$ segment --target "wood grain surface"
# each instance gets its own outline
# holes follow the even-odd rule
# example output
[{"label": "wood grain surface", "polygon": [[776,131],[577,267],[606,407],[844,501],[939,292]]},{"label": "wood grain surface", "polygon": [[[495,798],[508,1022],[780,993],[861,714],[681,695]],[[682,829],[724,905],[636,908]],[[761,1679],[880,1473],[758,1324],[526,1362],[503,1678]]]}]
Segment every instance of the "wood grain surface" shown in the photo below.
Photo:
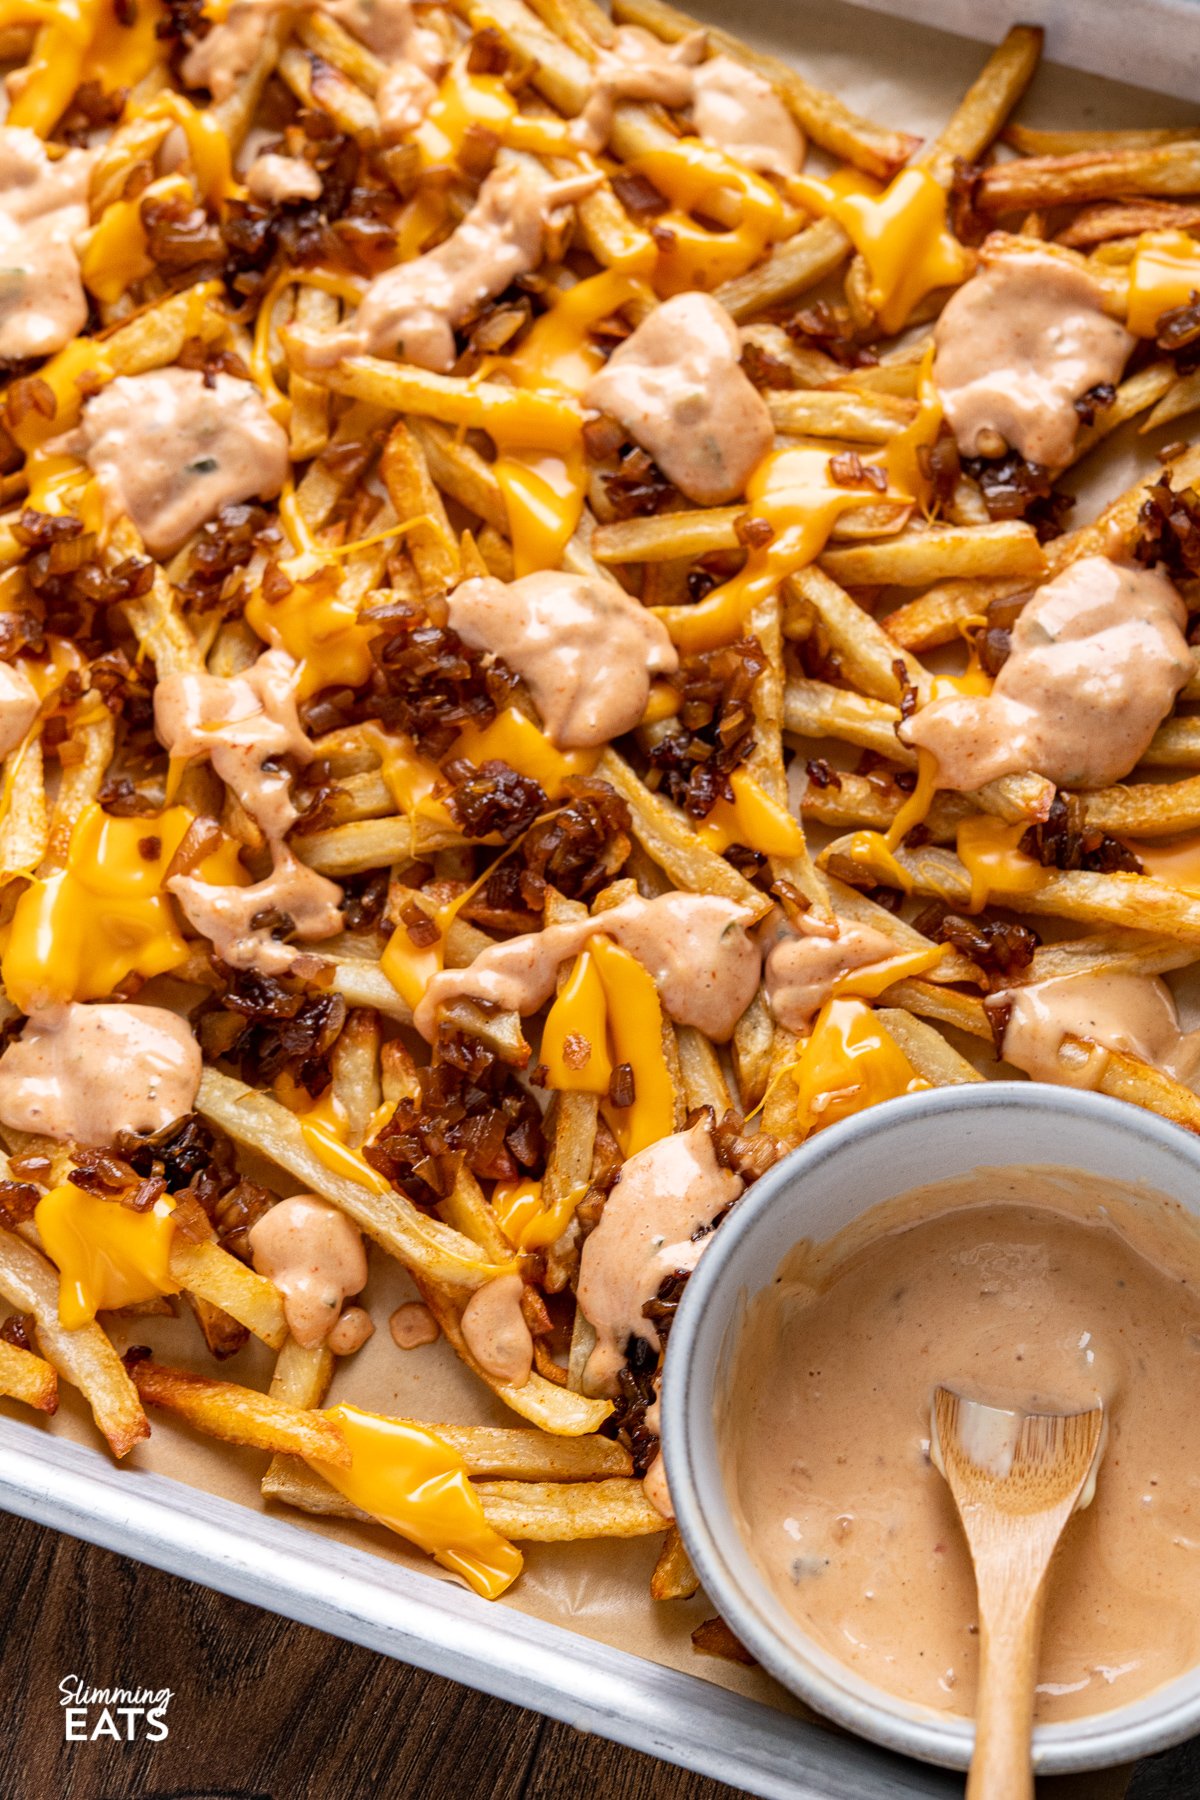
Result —
[{"label": "wood grain surface", "polygon": [[[732,1800],[737,1790],[671,1767],[100,1550],[0,1514],[0,1800],[699,1800]],[[72,1674],[91,1684],[173,1689],[168,1737],[161,1743],[66,1743],[58,1683]],[[1200,1755],[1195,1744],[1141,1766],[1124,1800],[1200,1800]],[[1073,1784],[1047,1784],[1044,1800],[1098,1800],[1113,1789],[1096,1776]]]}]

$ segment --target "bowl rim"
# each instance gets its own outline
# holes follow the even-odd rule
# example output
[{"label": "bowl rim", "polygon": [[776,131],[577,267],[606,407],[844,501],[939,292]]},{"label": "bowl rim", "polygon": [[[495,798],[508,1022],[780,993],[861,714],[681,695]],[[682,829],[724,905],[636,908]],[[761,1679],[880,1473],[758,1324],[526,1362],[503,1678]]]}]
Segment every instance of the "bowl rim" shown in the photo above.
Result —
[{"label": "bowl rim", "polygon": [[[1200,1176],[1200,1141],[1183,1128],[1130,1103],[1087,1090],[1026,1081],[988,1082],[927,1090],[879,1104],[826,1129],[776,1163],[735,1207],[690,1277],[672,1326],[662,1388],[663,1450],[676,1521],[691,1560],[706,1591],[730,1627],[772,1676],[827,1718],[862,1737],[926,1762],[960,1770],[968,1767],[975,1737],[972,1719],[946,1717],[893,1696],[890,1709],[844,1686],[796,1653],[764,1609],[743,1589],[702,1503],[690,1419],[703,1406],[711,1417],[712,1396],[695,1394],[696,1343],[717,1316],[714,1302],[736,1248],[773,1208],[781,1191],[799,1179],[810,1179],[851,1147],[888,1133],[902,1110],[907,1123],[941,1124],[947,1116],[1038,1105],[1081,1126],[1102,1121],[1179,1162],[1190,1176]],[[1081,1772],[1133,1761],[1180,1743],[1200,1730],[1200,1669],[1199,1665],[1128,1706],[1148,1706],[1160,1693],[1166,1702],[1141,1720],[1122,1722],[1123,1706],[1034,1728],[1034,1762],[1039,1775]],[[1171,1698],[1178,1683],[1191,1678],[1191,1692]],[[779,1261],[791,1245],[780,1246]]]}]

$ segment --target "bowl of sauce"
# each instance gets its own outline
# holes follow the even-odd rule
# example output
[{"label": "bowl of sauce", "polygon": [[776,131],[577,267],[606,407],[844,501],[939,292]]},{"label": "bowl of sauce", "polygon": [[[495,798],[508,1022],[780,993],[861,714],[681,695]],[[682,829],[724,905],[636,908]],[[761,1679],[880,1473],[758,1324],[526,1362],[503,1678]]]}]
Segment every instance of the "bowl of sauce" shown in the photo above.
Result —
[{"label": "bowl of sauce", "polygon": [[977,1672],[977,1614],[971,1562],[948,1489],[928,1456],[931,1391],[941,1381],[992,1405],[1076,1412],[1103,1400],[1110,1432],[1092,1504],[1069,1524],[1051,1571],[1039,1673],[1034,1753],[1039,1774],[1095,1769],[1149,1754],[1200,1730],[1200,1143],[1178,1128],[1100,1094],[1034,1084],[988,1084],[931,1091],[885,1104],[828,1129],[762,1179],[726,1219],[689,1282],[672,1331],[662,1402],[664,1459],[677,1520],[705,1588],[732,1629],[778,1680],[836,1722],[891,1748],[956,1769],[970,1762]]}]

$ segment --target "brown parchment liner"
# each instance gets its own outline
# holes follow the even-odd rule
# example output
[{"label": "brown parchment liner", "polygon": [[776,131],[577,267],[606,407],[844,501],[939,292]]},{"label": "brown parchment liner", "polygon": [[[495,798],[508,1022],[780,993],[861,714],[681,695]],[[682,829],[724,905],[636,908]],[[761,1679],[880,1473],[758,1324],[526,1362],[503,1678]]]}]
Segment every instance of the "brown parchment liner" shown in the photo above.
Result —
[{"label": "brown parchment liner", "polygon": [[[885,124],[930,136],[936,133],[981,67],[988,50],[982,44],[829,0],[738,0],[697,0],[689,9],[796,63],[811,78],[840,92],[852,105]],[[763,1673],[694,1653],[689,1634],[715,1609],[702,1593],[690,1602],[654,1603],[648,1582],[662,1539],[654,1538],[561,1545],[524,1545],[525,1572],[499,1603],[643,1658],[711,1680],[796,1716],[813,1716]],[[394,1348],[386,1322],[396,1304],[416,1296],[405,1273],[372,1248],[370,1281],[363,1299],[376,1323],[376,1335],[362,1351],[339,1366],[330,1398],[428,1422],[520,1424],[461,1364],[443,1340],[407,1353]],[[434,1579],[446,1579],[430,1560],[387,1531],[329,1519],[315,1520],[288,1508],[265,1508],[258,1488],[266,1457],[202,1439],[160,1412],[153,1412],[152,1439],[129,1455],[129,1466],[160,1473],[238,1504],[279,1513],[291,1523],[376,1555],[401,1559]],[[1194,106],[1045,63],[1016,116],[1033,125],[1063,128],[1175,125],[1195,120]],[[263,1389],[269,1384],[274,1357],[257,1342],[219,1367],[208,1357],[191,1316],[181,1307],[181,1317],[110,1320],[118,1347],[147,1342],[162,1359]],[[1141,442],[1130,432],[1088,462],[1075,484],[1080,499],[1070,524],[1080,524],[1152,463],[1152,450],[1179,431],[1176,424]],[[26,1424],[96,1448],[99,1438],[78,1395],[63,1384],[61,1409],[50,1423],[0,1398],[0,1411]],[[1082,1778],[1091,1800],[1123,1790],[1094,1775]],[[1104,32],[1104,8],[1095,8],[1095,31]],[[1065,1800],[1069,1783],[1049,1784]]]}]

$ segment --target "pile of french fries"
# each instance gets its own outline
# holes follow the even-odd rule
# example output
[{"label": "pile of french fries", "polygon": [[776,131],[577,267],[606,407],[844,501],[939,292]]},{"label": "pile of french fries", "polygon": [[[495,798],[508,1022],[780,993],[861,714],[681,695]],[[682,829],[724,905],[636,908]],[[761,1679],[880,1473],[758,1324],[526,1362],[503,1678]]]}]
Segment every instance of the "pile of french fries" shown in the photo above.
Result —
[{"label": "pile of french fries", "polygon": [[[327,792],[319,823],[294,827],[289,847],[310,868],[341,882],[380,877],[388,890],[382,917],[316,948],[292,987],[345,1001],[330,1081],[348,1152],[341,1170],[313,1151],[295,1083],[244,1080],[217,1054],[205,1066],[196,1110],[269,1174],[274,1194],[313,1193],[346,1213],[383,1257],[407,1270],[450,1347],[523,1423],[514,1429],[425,1421],[461,1459],[492,1526],[507,1537],[545,1542],[666,1533],[652,1589],[662,1599],[696,1592],[680,1538],[645,1497],[617,1408],[582,1391],[591,1330],[572,1300],[581,1240],[604,1195],[554,1243],[521,1257],[501,1226],[489,1183],[461,1162],[436,1206],[378,1178],[362,1153],[385,1110],[414,1095],[429,1052],[380,959],[389,935],[416,911],[445,918],[445,965],[463,967],[499,936],[454,909],[514,847],[482,842],[403,799],[378,725],[323,724],[316,693],[311,734]],[[593,772],[628,809],[630,849],[593,911],[635,892],[726,895],[761,921],[788,904],[884,930],[903,952],[929,944],[911,921],[930,898],[969,911],[972,881],[953,849],[959,824],[982,808],[1012,823],[1045,819],[1053,794],[1036,773],[1010,777],[977,794],[943,793],[894,861],[907,893],[855,875],[855,834],[888,830],[908,798],[916,756],[896,736],[904,707],[932,693],[931,651],[965,663],[970,638],[1072,560],[1133,539],[1149,489],[1165,472],[1176,492],[1200,477],[1200,452],[1179,441],[1094,522],[1043,543],[1023,518],[991,519],[971,477],[929,511],[881,506],[845,514],[822,555],[754,604],[741,629],[760,649],[748,771],[775,802],[794,801],[816,836],[793,857],[721,855],[691,817],[654,786],[648,754],[661,723],[605,748]],[[480,402],[507,378],[469,352],[452,375],[360,355],[318,372],[289,363],[289,326],[329,331],[353,310],[361,272],[289,263],[279,249],[252,284],[156,265],[113,300],[94,300],[94,346],[105,378],[172,365],[187,353],[228,354],[253,376],[289,433],[294,478],[279,505],[280,549],[256,548],[242,575],[246,598],[262,592],[274,559],[302,556],[334,592],[351,636],[377,609],[404,603],[444,621],[443,596],[468,575],[514,576],[509,516]],[[326,1405],[335,1357],[290,1340],[280,1293],[212,1235],[177,1233],[170,1267],[215,1358],[256,1337],[278,1356],[269,1393],[118,1353],[103,1322],[68,1331],[59,1323],[59,1279],[28,1220],[0,1228],[0,1298],[13,1313],[0,1345],[0,1393],[50,1415],[61,1378],[82,1392],[113,1455],[123,1457],[150,1433],[146,1409],[165,1409],[212,1438],[265,1452],[264,1498],[315,1514],[356,1517],[354,1507],[310,1466],[349,1455]],[[1011,31],[932,143],[859,117],[796,71],[712,27],[708,44],[770,80],[817,155],[885,183],[910,160],[969,198],[974,220],[1050,243],[1106,281],[1129,260],[1140,232],[1200,224],[1200,131],[1042,132],[1008,122],[1038,67],[1040,32]],[[715,293],[774,376],[765,393],[780,445],[799,439],[870,460],[912,424],[939,294],[920,301],[900,332],[884,336],[872,311],[864,267],[840,225],[794,207],[794,228]],[[398,241],[432,192],[448,232],[471,204],[480,173],[459,165],[418,172],[410,146],[380,143],[377,58],[319,6],[277,8],[252,73],[221,103],[190,97],[234,158],[258,128],[317,114],[359,149],[359,181],[378,188]],[[79,655],[4,768],[0,815],[0,924],[28,885],[62,871],[75,824],[123,769],[124,720],[105,704],[99,656]],[[1147,874],[1054,871],[1034,892],[992,892],[992,909],[1054,927],[1016,982],[1087,971],[1172,972],[1200,959],[1200,893]],[[453,0],[420,8],[451,60],[483,46],[526,120],[552,123],[577,114],[614,23],[589,0]],[[745,503],[621,516],[597,477],[560,566],[617,581],[675,628],[687,618],[696,566],[733,573],[748,541]],[[774,1022],[761,989],[726,1048],[663,1018],[678,1130],[701,1107],[770,1143],[767,1159],[803,1140],[792,1073],[802,1043]],[[239,673],[264,647],[240,609],[198,605],[194,544],[153,569],[152,584],[99,619],[88,642],[126,651],[147,684],[179,672]],[[519,299],[536,316],[549,289],[628,262],[653,241],[653,223],[622,204],[624,169],[687,129],[656,105],[624,102],[606,155],[581,159],[602,178]],[[976,1081],[991,1038],[985,970],[958,950],[924,976],[897,981],[877,998],[876,1020],[927,1086]],[[1129,784],[1077,797],[1086,828],[1135,840],[1168,839],[1200,826],[1200,669]],[[148,104],[179,82],[159,60],[100,133],[89,198],[94,230],[127,203],[174,118]],[[460,1325],[474,1290],[519,1265],[537,1340],[535,1372],[516,1388],[475,1364]],[[1160,353],[1142,360],[1078,436],[1077,465],[1120,428],[1144,434],[1178,422],[1200,402],[1200,376]],[[561,1093],[548,1100],[540,1199],[547,1210],[588,1189],[616,1144],[596,1096]],[[1107,1053],[1095,1081],[1104,1090],[1200,1131],[1200,1097],[1129,1054]],[[31,465],[17,453],[0,481],[0,608],[18,612],[31,574],[21,545]],[[459,1001],[445,1023],[515,1069],[535,1067],[538,1023]],[[179,793],[254,859],[262,836],[209,768],[189,767]],[[11,1182],[49,1184],[72,1170],[72,1147],[5,1131]],[[221,987],[204,939],[194,936],[165,1003],[192,1009]],[[0,5],[1,48],[17,70],[46,49],[39,10]],[[661,0],[614,0],[614,18],[676,43],[698,24]],[[819,301],[855,354],[841,357],[783,325]],[[98,551],[105,568],[146,555],[132,523],[108,521]],[[557,180],[578,166],[558,150],[498,149]],[[6,418],[15,445],[37,370],[10,377]],[[50,395],[63,431],[79,416],[79,383]],[[215,218],[187,132],[178,164]],[[549,888],[545,921],[578,916],[578,903]],[[141,791],[165,796],[166,754]],[[1074,1076],[1096,1047],[1069,1044]],[[337,1391],[354,1398],[352,1360]],[[614,338],[638,321],[617,314]]]}]

